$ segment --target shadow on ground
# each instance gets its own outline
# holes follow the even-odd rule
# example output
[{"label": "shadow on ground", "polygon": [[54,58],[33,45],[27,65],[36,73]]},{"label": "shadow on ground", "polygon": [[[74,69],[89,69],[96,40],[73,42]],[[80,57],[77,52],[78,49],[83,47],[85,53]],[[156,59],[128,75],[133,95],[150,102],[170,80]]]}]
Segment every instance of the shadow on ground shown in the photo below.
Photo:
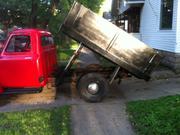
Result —
[{"label": "shadow on ground", "polygon": [[11,102],[9,101],[12,100],[11,97],[11,95],[0,95],[0,107],[5,105]]},{"label": "shadow on ground", "polygon": [[10,103],[21,104],[38,104],[47,103],[51,102],[55,100],[57,93],[56,95],[56,90],[53,86],[53,88],[49,88],[45,87],[43,91],[41,93],[37,93],[21,94],[14,94],[0,95],[0,107],[4,106]]},{"label": "shadow on ground", "polygon": [[[72,104],[89,104],[83,100],[80,96],[80,94],[79,94],[75,83],[64,83],[64,84],[58,87],[57,92],[57,100],[62,100],[59,98],[65,98],[68,102],[68,100],[71,101]],[[112,103],[121,101],[121,99],[124,99],[124,95],[121,90],[122,89],[118,89],[119,83],[118,85],[115,81],[115,83],[109,87],[109,90],[106,96],[101,103]]]}]

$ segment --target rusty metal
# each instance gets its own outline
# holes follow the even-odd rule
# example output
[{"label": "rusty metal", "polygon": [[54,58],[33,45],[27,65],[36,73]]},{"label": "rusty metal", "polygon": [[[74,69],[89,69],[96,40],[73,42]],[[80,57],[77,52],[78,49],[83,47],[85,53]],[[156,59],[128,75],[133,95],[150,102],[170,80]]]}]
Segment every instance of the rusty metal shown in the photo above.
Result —
[{"label": "rusty metal", "polygon": [[95,52],[100,54],[114,63],[127,70],[132,74],[139,78],[147,80],[150,78],[150,74],[154,66],[158,64],[161,57],[160,56],[157,51],[149,47],[145,44],[114,25],[106,20],[100,17],[79,3],[75,2],[72,7],[63,24],[61,27],[61,31],[62,31],[69,36],[79,42],[82,42],[83,45]]},{"label": "rusty metal", "polygon": [[112,84],[120,69],[119,65],[114,71],[111,78],[109,83]]},{"label": "rusty metal", "polygon": [[70,67],[71,67],[75,60],[78,56],[82,48],[83,48],[82,43],[80,43],[78,48],[71,57],[69,61],[68,62],[68,63],[65,68],[64,71],[65,72],[69,71],[67,70],[70,69]]}]

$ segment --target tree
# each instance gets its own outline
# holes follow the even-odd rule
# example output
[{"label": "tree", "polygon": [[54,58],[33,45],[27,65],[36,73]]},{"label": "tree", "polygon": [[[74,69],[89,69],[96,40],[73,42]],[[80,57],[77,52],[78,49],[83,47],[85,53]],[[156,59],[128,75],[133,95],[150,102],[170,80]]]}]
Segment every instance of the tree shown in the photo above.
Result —
[{"label": "tree", "polygon": [[[57,38],[59,28],[67,14],[74,0],[22,0],[0,0],[0,20],[3,25],[7,28],[11,27],[15,25],[22,27],[29,27],[38,28],[49,29]],[[102,4],[103,0],[78,0],[78,1],[97,13],[100,8],[101,3]]]},{"label": "tree", "polygon": [[[61,42],[57,44],[67,44],[63,42],[65,41],[63,40],[66,40],[68,45],[69,44],[69,40],[67,41],[65,36],[63,34],[59,35],[58,31],[60,26],[63,22],[64,19],[67,15],[69,10],[70,10],[72,3],[73,5],[74,0],[59,0],[59,2],[56,2],[54,6],[56,7],[52,9],[54,10],[52,11],[54,14],[53,13],[49,22],[49,30],[53,33],[55,37],[55,41],[58,42],[58,41]],[[91,9],[92,11],[97,12],[99,11],[101,5],[104,0],[79,0],[77,1],[81,3],[85,6]]]}]

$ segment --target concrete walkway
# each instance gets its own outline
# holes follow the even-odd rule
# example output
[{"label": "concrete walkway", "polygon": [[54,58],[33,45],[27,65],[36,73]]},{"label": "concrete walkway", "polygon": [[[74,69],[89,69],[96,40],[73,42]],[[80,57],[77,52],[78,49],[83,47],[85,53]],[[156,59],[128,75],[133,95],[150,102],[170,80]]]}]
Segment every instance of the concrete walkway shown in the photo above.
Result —
[{"label": "concrete walkway", "polygon": [[114,84],[110,89],[108,96],[100,103],[87,103],[78,97],[74,92],[70,91],[70,85],[66,84],[60,87],[60,90],[57,96],[57,100],[53,102],[44,104],[37,104],[29,105],[25,103],[23,105],[8,103],[2,105],[0,101],[0,112],[19,111],[28,109],[41,108],[49,108],[56,107],[64,105],[72,105],[72,114],[71,112],[72,120],[72,134],[75,135],[131,135],[135,134],[132,127],[128,120],[126,112],[126,103],[129,101],[149,99],[157,98],[163,96],[180,94],[180,78],[163,79],[159,80],[154,80],[147,82],[133,78],[127,80],[123,80],[120,85]]},{"label": "concrete walkway", "polygon": [[73,135],[131,135],[135,134],[132,127],[128,120],[128,118],[126,112],[126,102],[134,100],[138,100],[151,99],[157,98],[163,96],[171,95],[180,94],[180,78],[173,79],[159,80],[147,82],[135,79],[131,79],[125,80],[122,81],[121,85],[117,85],[115,84],[113,85],[109,94],[108,97],[106,97],[102,103],[94,104],[86,104],[88,103],[83,104],[73,105],[72,110],[72,123]]},{"label": "concrete walkway", "polygon": [[134,133],[130,124],[127,117],[125,110],[126,107],[125,106],[124,101],[119,101],[119,103],[106,103],[79,105],[73,105],[72,108],[72,129],[73,135],[130,135],[134,134]]}]

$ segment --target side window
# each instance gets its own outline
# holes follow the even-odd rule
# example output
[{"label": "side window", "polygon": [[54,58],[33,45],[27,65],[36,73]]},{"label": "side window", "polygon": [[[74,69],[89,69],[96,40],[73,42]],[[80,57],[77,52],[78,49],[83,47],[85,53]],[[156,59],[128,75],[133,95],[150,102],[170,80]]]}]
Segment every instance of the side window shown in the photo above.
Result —
[{"label": "side window", "polygon": [[10,40],[8,45],[6,49],[6,52],[29,52],[31,50],[30,37],[30,36],[19,35],[17,36],[13,36]]},{"label": "side window", "polygon": [[42,36],[41,38],[42,46],[45,46],[54,45],[54,42],[52,37],[50,36]]}]

